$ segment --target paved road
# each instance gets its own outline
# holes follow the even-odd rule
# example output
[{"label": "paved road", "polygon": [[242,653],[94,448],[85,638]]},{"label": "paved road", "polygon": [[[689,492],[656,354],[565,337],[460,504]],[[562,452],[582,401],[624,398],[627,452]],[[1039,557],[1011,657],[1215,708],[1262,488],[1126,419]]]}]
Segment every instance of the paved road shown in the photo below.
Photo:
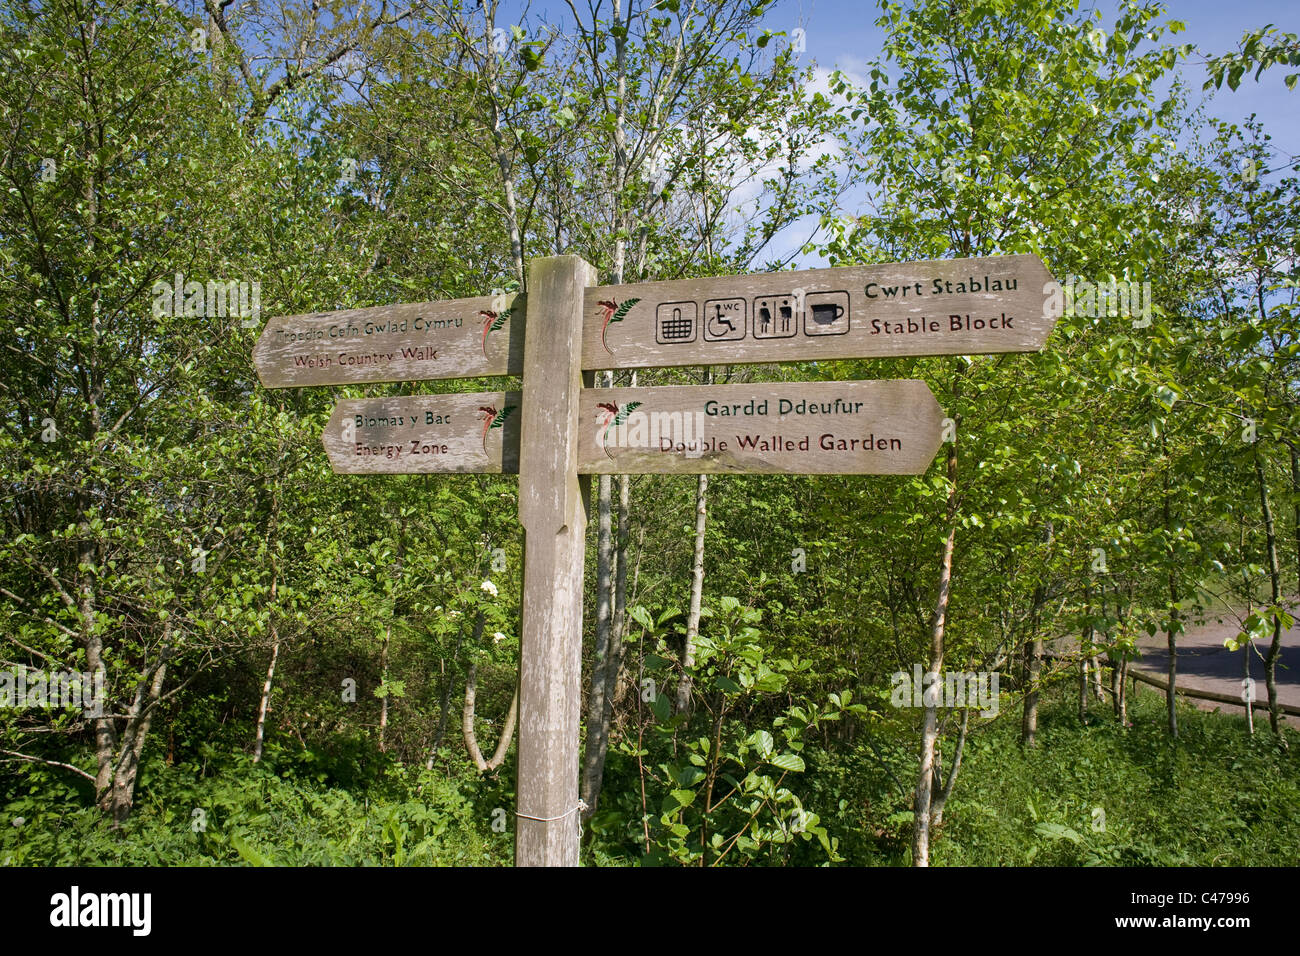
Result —
[{"label": "paved road", "polygon": [[[1212,618],[1200,625],[1190,625],[1177,642],[1177,686],[1238,696],[1242,693],[1243,651],[1230,652],[1224,646],[1225,639],[1236,635],[1240,629],[1237,621],[1230,616],[1218,622]],[[1276,674],[1279,702],[1300,707],[1300,619],[1294,627],[1283,633],[1281,650]],[[1158,676],[1167,675],[1168,655],[1164,634],[1144,638],[1138,644],[1142,656],[1131,665]],[[1267,653],[1271,642],[1271,630],[1266,640],[1257,641],[1250,662],[1250,675],[1256,683],[1255,692],[1258,700],[1267,700],[1262,655]],[[1191,699],[1201,709],[1245,712],[1217,702]],[[1267,719],[1266,712],[1256,709],[1256,719]],[[1289,717],[1291,724],[1300,725],[1300,719]]]},{"label": "paved road", "polygon": [[[1240,629],[1239,622],[1229,614],[1218,618],[1211,616],[1203,623],[1188,626],[1186,632],[1178,638],[1178,687],[1203,690],[1240,697],[1242,690],[1243,668],[1242,651],[1229,652],[1224,645],[1225,639],[1236,635]],[[1298,620],[1291,629],[1284,632],[1277,670],[1278,695],[1281,703],[1300,707],[1300,608],[1293,607],[1290,614]],[[1162,678],[1167,674],[1168,656],[1165,635],[1160,633],[1153,637],[1144,637],[1137,643],[1142,656],[1129,665]],[[1250,675],[1256,683],[1255,691],[1258,701],[1267,699],[1261,655],[1266,654],[1271,642],[1271,630],[1267,639],[1257,642],[1251,655]],[[1244,707],[1193,698],[1185,698],[1201,709],[1244,714]],[[1052,643],[1058,653],[1073,655],[1078,651],[1077,638]],[[1267,720],[1267,712],[1256,708],[1256,721]],[[1300,717],[1288,716],[1285,720],[1300,728]],[[1159,692],[1148,685],[1147,691]]]}]

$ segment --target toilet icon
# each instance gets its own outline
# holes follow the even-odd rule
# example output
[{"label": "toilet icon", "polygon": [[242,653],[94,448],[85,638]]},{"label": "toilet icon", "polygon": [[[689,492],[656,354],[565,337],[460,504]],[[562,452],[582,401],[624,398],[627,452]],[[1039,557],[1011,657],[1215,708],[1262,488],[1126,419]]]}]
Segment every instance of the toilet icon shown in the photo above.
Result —
[{"label": "toilet icon", "polygon": [[801,321],[802,310],[796,297],[792,295],[761,296],[754,299],[755,319],[754,333],[757,338],[789,337],[795,335]]}]

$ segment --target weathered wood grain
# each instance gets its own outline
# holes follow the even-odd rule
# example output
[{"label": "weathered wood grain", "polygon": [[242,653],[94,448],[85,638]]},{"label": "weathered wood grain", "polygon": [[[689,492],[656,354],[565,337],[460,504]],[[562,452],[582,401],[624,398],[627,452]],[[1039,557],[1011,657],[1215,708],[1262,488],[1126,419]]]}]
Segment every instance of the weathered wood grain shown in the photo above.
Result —
[{"label": "weathered wood grain", "polygon": [[[583,369],[603,369],[780,362],[831,359],[1023,352],[1040,350],[1060,313],[1044,288],[1054,280],[1036,255],[1006,256],[834,268],[588,288],[584,310]],[[621,319],[617,308],[636,300]]]},{"label": "weathered wood grain", "polygon": [[576,469],[582,377],[580,359],[583,289],[596,280],[595,268],[576,256],[533,260],[528,275],[533,316],[527,327],[522,402],[519,513],[524,530],[524,569],[521,634],[519,737],[517,772],[516,866],[576,866],[578,862],[579,735],[584,568],[587,507]]},{"label": "weathered wood grain", "polygon": [[518,473],[521,394],[517,391],[341,400],[337,404],[321,438],[335,474],[465,473]]},{"label": "weathered wood grain", "polygon": [[386,306],[274,318],[269,320],[252,354],[263,387],[274,388],[318,385],[430,380],[520,373],[522,369],[524,296],[499,295],[435,302]]},{"label": "weathered wood grain", "polygon": [[916,380],[674,386],[588,390],[582,394],[578,468],[581,473],[638,474],[657,473],[924,474],[941,445],[944,413],[926,383]]}]

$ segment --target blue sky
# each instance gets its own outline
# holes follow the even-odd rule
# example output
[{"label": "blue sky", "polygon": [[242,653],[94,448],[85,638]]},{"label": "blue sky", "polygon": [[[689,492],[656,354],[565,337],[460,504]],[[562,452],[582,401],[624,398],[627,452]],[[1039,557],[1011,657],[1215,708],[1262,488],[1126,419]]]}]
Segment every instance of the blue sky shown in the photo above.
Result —
[{"label": "blue sky", "polygon": [[[878,0],[786,0],[776,6],[766,25],[772,30],[788,30],[802,24],[806,31],[806,59],[821,67],[849,69],[879,55],[882,33],[873,25],[878,13]],[[1175,43],[1190,43],[1212,55],[1234,51],[1244,32],[1272,24],[1280,31],[1300,34],[1300,0],[1165,0],[1167,19],[1181,20],[1187,27],[1182,34],[1162,38]],[[1235,93],[1225,86],[1208,99],[1211,114],[1239,123],[1252,112],[1258,115],[1277,146],[1292,156],[1300,155],[1300,83],[1294,91],[1286,90],[1282,77],[1295,69],[1272,67],[1257,82],[1248,75]],[[561,24],[570,17],[566,0],[531,0],[532,13]],[[1198,92],[1206,77],[1202,55],[1196,54],[1182,68],[1185,78]],[[1083,0],[1081,10],[1101,9],[1103,26],[1113,22],[1116,8],[1115,0]],[[499,22],[509,22],[521,5],[520,0],[504,0]],[[576,0],[577,7],[585,12],[588,0]],[[605,14],[610,10],[609,0],[600,3]]]},{"label": "blue sky", "polygon": [[[1300,33],[1300,0],[1165,0],[1166,14],[1161,20],[1182,20],[1186,30],[1176,35],[1164,34],[1161,43],[1192,44],[1198,49],[1178,68],[1191,94],[1190,108],[1204,102],[1207,114],[1239,124],[1252,113],[1261,121],[1283,165],[1300,157],[1300,83],[1294,91],[1286,89],[1283,78],[1295,68],[1274,67],[1264,72],[1257,82],[1249,73],[1235,92],[1226,87],[1201,93],[1206,76],[1205,57],[1235,51],[1244,33],[1271,24],[1281,32]],[[763,24],[770,30],[787,32],[800,25],[804,28],[806,49],[801,60],[823,69],[838,69],[860,74],[864,64],[880,55],[883,33],[874,25],[880,9],[877,0],[787,0],[778,4]],[[560,26],[571,17],[566,0],[531,0],[531,14]],[[810,218],[781,233],[772,252],[791,253],[807,238],[815,221]],[[1108,32],[1117,12],[1116,0],[1082,0],[1080,11],[1101,10],[1100,26]],[[497,23],[507,25],[518,11],[521,0],[504,0]],[[794,265],[804,268],[827,264],[815,255],[797,255]],[[603,15],[609,15],[610,0],[574,0],[585,16],[588,2],[599,3]]]},{"label": "blue sky", "polygon": [[[791,0],[778,8],[777,17],[805,23],[807,56],[821,66],[836,66],[847,69],[880,53],[881,33],[874,25],[877,7],[874,0]],[[1235,50],[1243,33],[1272,23],[1280,32],[1300,33],[1300,1],[1284,0],[1167,0],[1168,19],[1182,20],[1187,28],[1171,42],[1192,44],[1215,55]],[[1263,73],[1258,82],[1247,77],[1235,93],[1225,86],[1208,100],[1210,114],[1239,123],[1252,112],[1257,115],[1278,148],[1293,156],[1300,155],[1300,84],[1291,92],[1284,87],[1283,76],[1294,69],[1275,67]],[[1206,77],[1201,56],[1195,55],[1183,66],[1184,78],[1198,91]],[[1114,19],[1114,3],[1082,3],[1081,9],[1101,9],[1104,24]]]}]

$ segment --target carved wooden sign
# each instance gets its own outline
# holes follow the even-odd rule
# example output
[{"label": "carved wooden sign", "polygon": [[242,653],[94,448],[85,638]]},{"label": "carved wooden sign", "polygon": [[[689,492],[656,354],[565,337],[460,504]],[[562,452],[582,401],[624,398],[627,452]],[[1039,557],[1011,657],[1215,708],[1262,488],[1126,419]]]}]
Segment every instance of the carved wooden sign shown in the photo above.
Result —
[{"label": "carved wooden sign", "polygon": [[334,473],[362,474],[443,473],[518,473],[520,392],[487,393],[339,400],[321,438]]},{"label": "carved wooden sign", "polygon": [[583,344],[584,370],[1037,351],[1042,348],[1060,312],[1046,288],[1054,280],[1036,255],[1009,256],[860,266],[589,288],[586,292]]},{"label": "carved wooden sign", "polygon": [[[584,290],[581,362],[583,370],[1038,351],[1059,317],[1061,297],[1049,294],[1054,279],[1036,255],[1012,255],[590,287]],[[522,373],[526,297],[500,295],[275,318],[269,321],[253,353],[264,387],[428,380]]]},{"label": "carved wooden sign", "polygon": [[[579,394],[578,474],[650,474],[747,473],[798,474],[919,474],[925,471],[941,444],[944,414],[926,383],[918,380],[865,381],[586,389]],[[519,460],[519,392],[345,400],[339,402],[322,439],[335,472],[358,474],[429,473],[517,473]]]},{"label": "carved wooden sign", "polygon": [[920,474],[926,470],[942,442],[943,412],[926,383],[916,380],[677,386],[589,390],[583,394],[578,467],[580,473],[633,474],[658,473]]},{"label": "carved wooden sign", "polygon": [[523,352],[523,296],[496,295],[427,303],[398,305],[272,318],[268,321],[252,354],[263,387],[270,388],[446,379],[522,373]]}]

